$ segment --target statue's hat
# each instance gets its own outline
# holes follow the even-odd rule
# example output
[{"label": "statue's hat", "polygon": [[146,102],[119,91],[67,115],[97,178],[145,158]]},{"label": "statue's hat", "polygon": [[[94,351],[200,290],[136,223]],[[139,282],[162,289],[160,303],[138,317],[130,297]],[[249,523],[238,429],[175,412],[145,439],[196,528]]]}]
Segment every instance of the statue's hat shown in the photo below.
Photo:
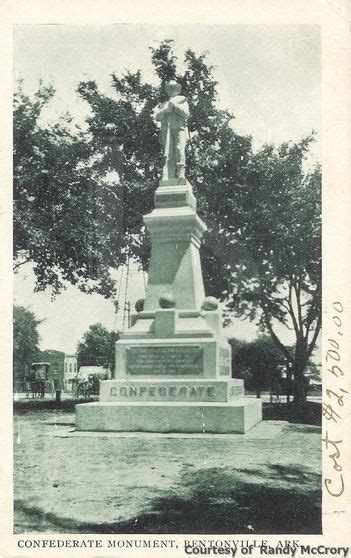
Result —
[{"label": "statue's hat", "polygon": [[173,92],[180,93],[181,91],[181,86],[178,82],[174,80],[170,80],[169,82],[166,82],[165,86],[165,90],[168,94]]}]

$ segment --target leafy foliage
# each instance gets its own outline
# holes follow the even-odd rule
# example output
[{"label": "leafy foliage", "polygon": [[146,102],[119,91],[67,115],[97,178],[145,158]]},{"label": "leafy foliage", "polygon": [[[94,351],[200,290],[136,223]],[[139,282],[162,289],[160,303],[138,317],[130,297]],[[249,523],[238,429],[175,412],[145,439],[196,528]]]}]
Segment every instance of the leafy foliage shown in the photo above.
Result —
[{"label": "leafy foliage", "polygon": [[281,372],[281,368],[285,363],[282,355],[270,336],[262,335],[250,342],[240,341],[233,339],[228,340],[232,346],[232,359],[233,371],[236,376],[244,378],[246,389],[255,389],[258,397],[260,397],[261,391],[265,389],[269,389],[275,380],[280,378]]},{"label": "leafy foliage", "polygon": [[97,374],[90,374],[87,379],[79,378],[75,378],[73,383],[75,396],[79,397],[88,398],[96,396],[99,394],[99,383],[101,379],[106,379],[103,377],[101,377]]},{"label": "leafy foliage", "polygon": [[40,339],[38,331],[38,325],[42,322],[35,317],[34,313],[22,306],[15,305],[13,317],[13,377],[14,383],[23,382],[27,372],[30,370],[32,362],[36,361],[40,356],[38,345]]},{"label": "leafy foliage", "polygon": [[[123,242],[123,233],[120,228],[115,226],[116,215],[109,213],[109,195],[101,188],[92,168],[93,148],[79,129],[72,130],[70,117],[61,118],[55,125],[40,126],[40,116],[54,94],[53,88],[41,86],[32,101],[21,89],[15,94],[14,109],[14,245],[15,269],[27,261],[33,261],[37,281],[35,290],[42,290],[50,286],[54,293],[58,293],[66,281],[76,284],[84,291],[95,291],[110,295],[113,284],[109,271],[110,267],[126,260],[119,243],[118,257],[112,251],[119,239]],[[110,238],[113,230],[113,243]]]},{"label": "leafy foliage", "polygon": [[[252,157],[252,186],[238,202],[244,214],[251,216],[242,220],[232,237],[233,244],[245,245],[245,250],[231,268],[227,291],[230,307],[239,315],[258,320],[261,330],[269,332],[276,344],[292,367],[297,390],[302,384],[302,376],[314,348],[321,326],[321,174],[319,166],[307,173],[303,173],[303,165],[312,137],[293,145],[283,144],[277,151],[268,145]],[[275,332],[274,326],[277,322],[293,331],[296,339],[293,349],[284,346]]]}]

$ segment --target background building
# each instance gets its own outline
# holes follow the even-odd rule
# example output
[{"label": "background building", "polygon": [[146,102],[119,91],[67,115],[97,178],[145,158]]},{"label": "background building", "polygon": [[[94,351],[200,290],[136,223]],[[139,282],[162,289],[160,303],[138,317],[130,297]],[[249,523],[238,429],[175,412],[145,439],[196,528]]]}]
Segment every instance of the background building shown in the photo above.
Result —
[{"label": "background building", "polygon": [[53,381],[53,389],[67,392],[72,391],[72,380],[77,374],[77,359],[76,355],[67,355],[63,352],[54,350],[46,350],[41,352],[41,360],[51,364],[48,373],[48,379]]},{"label": "background building", "polygon": [[60,351],[52,350],[46,350],[41,352],[41,360],[49,363],[50,367],[48,373],[48,380],[52,380],[54,390],[63,390],[64,361],[65,353]]}]

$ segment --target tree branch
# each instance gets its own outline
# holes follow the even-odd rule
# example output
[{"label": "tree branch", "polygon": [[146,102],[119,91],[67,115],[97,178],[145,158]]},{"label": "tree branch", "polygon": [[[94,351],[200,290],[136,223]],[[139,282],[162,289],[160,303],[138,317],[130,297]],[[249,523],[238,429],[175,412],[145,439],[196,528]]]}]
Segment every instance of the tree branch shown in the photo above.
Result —
[{"label": "tree branch", "polygon": [[298,321],[300,334],[301,334],[303,338],[303,322],[301,308],[301,301],[300,297],[301,293],[301,289],[298,280],[298,282],[297,286],[295,283],[294,288],[296,301],[298,316]]},{"label": "tree branch", "polygon": [[313,322],[317,317],[318,319],[319,303],[319,292],[320,286],[318,283],[318,286],[315,291],[313,296],[310,300],[309,302],[310,304],[310,308],[308,312],[308,316],[306,319],[306,332],[304,338],[307,343],[307,341],[311,326]]},{"label": "tree branch", "polygon": [[264,310],[265,322],[272,338],[278,347],[287,359],[289,362],[293,364],[293,360],[291,355],[288,350],[279,339],[275,333],[272,326],[270,322],[270,320],[265,310]]},{"label": "tree branch", "polygon": [[319,333],[321,328],[322,318],[321,314],[320,314],[317,321],[316,328],[314,332],[314,334],[310,343],[308,346],[307,353],[307,354],[308,359],[311,355],[315,346]]},{"label": "tree branch", "polygon": [[18,262],[13,265],[13,270],[14,272],[20,267],[26,263],[27,263],[31,260],[31,256],[28,256],[24,261]]},{"label": "tree branch", "polygon": [[289,313],[292,319],[293,325],[297,339],[298,338],[300,337],[300,332],[296,318],[292,304],[292,299],[291,295],[292,291],[292,287],[290,283],[289,286],[289,294],[288,301],[289,309]]}]

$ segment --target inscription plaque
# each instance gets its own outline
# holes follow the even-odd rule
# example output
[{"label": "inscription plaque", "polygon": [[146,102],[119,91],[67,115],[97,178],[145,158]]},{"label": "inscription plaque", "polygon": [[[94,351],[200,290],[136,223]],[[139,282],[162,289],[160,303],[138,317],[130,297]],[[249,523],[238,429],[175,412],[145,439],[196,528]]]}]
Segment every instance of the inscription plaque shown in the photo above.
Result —
[{"label": "inscription plaque", "polygon": [[203,351],[202,347],[191,345],[161,346],[154,346],[143,346],[131,347],[127,349],[127,373],[133,375],[157,375],[161,376],[178,375],[203,375]]}]

